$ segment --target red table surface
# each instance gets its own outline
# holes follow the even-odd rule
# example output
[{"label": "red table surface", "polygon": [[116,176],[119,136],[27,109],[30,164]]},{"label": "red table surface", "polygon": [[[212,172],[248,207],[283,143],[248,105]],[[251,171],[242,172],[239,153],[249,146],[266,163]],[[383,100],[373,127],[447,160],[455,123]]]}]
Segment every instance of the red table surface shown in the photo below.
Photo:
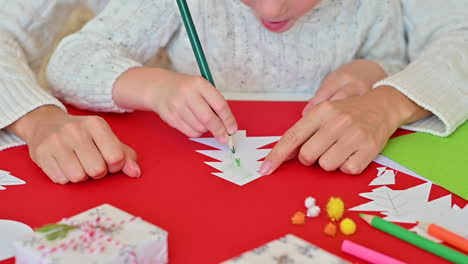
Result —
[{"label": "red table surface", "polygon": [[[346,211],[345,216],[354,219],[358,227],[357,234],[346,236],[338,232],[336,238],[323,234],[323,228],[329,221],[323,210],[329,196],[341,196],[348,208],[370,201],[357,195],[372,190],[368,185],[376,175],[377,164],[372,164],[359,176],[346,175],[339,172],[326,172],[317,166],[305,167],[295,160],[286,163],[273,175],[261,178],[241,187],[213,175],[214,169],[203,163],[211,159],[194,151],[210,147],[190,141],[185,136],[163,123],[155,113],[136,112],[128,114],[98,114],[107,120],[118,137],[137,151],[139,163],[142,169],[142,178],[132,179],[118,173],[100,180],[62,186],[52,183],[30,159],[26,147],[17,147],[0,152],[1,168],[26,181],[25,185],[7,186],[7,190],[0,191],[0,219],[8,219],[23,222],[33,227],[38,227],[81,212],[104,203],[108,203],[159,226],[169,232],[169,263],[216,263],[229,259],[288,233],[292,233],[320,247],[355,263],[364,263],[339,251],[343,239],[349,239],[409,263],[449,263],[442,259],[370,227],[359,218],[358,212]],[[230,102],[240,128],[247,131],[247,136],[271,136],[282,135],[299,117],[304,103],[280,102]],[[322,208],[322,214],[316,219],[309,218],[304,226],[291,225],[290,218],[297,210],[305,211],[304,199],[308,196],[316,197],[318,205]],[[422,183],[419,179],[398,172],[396,188],[403,189]],[[449,194],[442,188],[433,186],[430,200]],[[453,194],[453,202],[463,207],[467,202]],[[89,114],[73,109],[69,109],[72,114]],[[0,263],[4,264],[15,262],[11,259]]]}]

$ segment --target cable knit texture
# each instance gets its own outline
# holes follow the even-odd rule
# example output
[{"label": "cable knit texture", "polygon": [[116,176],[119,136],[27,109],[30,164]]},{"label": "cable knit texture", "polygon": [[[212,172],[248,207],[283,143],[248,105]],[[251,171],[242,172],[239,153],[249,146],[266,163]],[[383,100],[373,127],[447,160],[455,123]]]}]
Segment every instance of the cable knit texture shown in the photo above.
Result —
[{"label": "cable knit texture", "polygon": [[[404,36],[400,2],[396,0],[324,0],[299,20],[295,26],[287,32],[279,34],[269,32],[258,22],[252,11],[238,0],[193,0],[188,2],[217,87],[223,92],[254,92],[297,93],[304,94],[305,100],[315,93],[325,76],[343,64],[355,59],[362,58],[377,61],[389,73],[398,72],[404,65]],[[128,68],[147,64],[162,48],[166,48],[174,71],[196,75],[200,74],[175,0],[141,0],[137,1],[111,0],[108,6],[79,32],[63,39],[52,58],[48,70],[49,83],[60,98],[79,107],[99,111],[126,111],[113,104],[111,98],[113,83]]]},{"label": "cable knit texture", "polygon": [[[64,106],[47,91],[41,88],[37,79],[37,75],[43,60],[50,52],[53,42],[62,29],[63,25],[71,11],[80,4],[87,5],[86,1],[60,0],[18,0],[12,1],[0,0],[0,130],[0,150],[24,144],[23,140],[4,130],[4,128],[38,107],[46,105],[55,105],[65,110]],[[105,1],[92,1],[92,6],[96,11],[101,9]]]}]

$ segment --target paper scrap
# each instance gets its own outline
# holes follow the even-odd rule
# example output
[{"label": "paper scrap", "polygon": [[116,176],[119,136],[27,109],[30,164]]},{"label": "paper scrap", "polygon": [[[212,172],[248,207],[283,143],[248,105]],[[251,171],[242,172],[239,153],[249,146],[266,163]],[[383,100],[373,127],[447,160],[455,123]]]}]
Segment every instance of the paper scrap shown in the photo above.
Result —
[{"label": "paper scrap", "polygon": [[0,170],[0,190],[3,190],[7,189],[3,186],[15,185],[19,185],[27,183],[26,182],[10,174],[10,172]]},{"label": "paper scrap", "polygon": [[378,170],[377,177],[381,176],[386,170],[388,168],[384,167],[378,167],[377,170]]},{"label": "paper scrap", "polygon": [[377,168],[378,171],[377,176],[369,185],[369,186],[380,185],[391,185],[395,184],[395,180],[396,172],[393,170],[387,170],[386,167],[381,167]]},{"label": "paper scrap", "polygon": [[359,195],[373,201],[349,209],[352,211],[376,211],[385,215],[384,219],[392,222],[407,223],[415,223],[418,221],[436,224],[460,235],[468,238],[468,204],[462,209],[457,206],[452,206],[452,195],[447,195],[431,201],[429,201],[429,197],[432,184],[428,182],[403,190],[394,190],[386,186],[380,187],[372,190],[372,192],[362,193]]},{"label": "paper scrap", "polygon": [[262,163],[259,160],[267,156],[271,149],[259,149],[259,148],[280,140],[280,136],[270,137],[246,137],[246,131],[238,131],[236,134],[232,135],[232,139],[235,150],[235,153],[232,153],[227,144],[219,144],[214,137],[206,138],[190,138],[194,141],[218,149],[216,150],[197,150],[197,152],[203,154],[219,161],[220,162],[204,162],[208,165],[220,171],[212,173],[212,174],[239,185],[244,185],[262,176],[258,172]]},{"label": "paper scrap", "polygon": [[429,181],[429,180],[420,175],[413,171],[407,168],[387,157],[382,155],[378,155],[376,159],[373,161],[381,165],[394,169],[394,170],[402,172],[413,177],[421,179],[425,181]]}]

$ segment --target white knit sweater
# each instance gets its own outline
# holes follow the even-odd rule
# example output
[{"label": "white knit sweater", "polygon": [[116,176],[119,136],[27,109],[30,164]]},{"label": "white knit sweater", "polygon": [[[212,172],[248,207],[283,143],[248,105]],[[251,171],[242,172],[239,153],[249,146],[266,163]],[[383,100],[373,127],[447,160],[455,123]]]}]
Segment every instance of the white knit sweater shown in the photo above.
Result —
[{"label": "white knit sweater", "polygon": [[[404,38],[400,2],[396,0],[333,0],[324,0],[299,20],[293,28],[282,34],[270,33],[258,22],[252,11],[238,0],[191,0],[189,4],[209,64],[218,89],[224,92],[264,92],[299,93],[304,94],[304,100],[309,99],[319,87],[324,77],[343,64],[358,58],[373,60],[379,63],[391,74],[399,70],[405,65]],[[48,70],[48,79],[53,89],[61,99],[76,106],[97,111],[124,111],[112,101],[112,87],[117,78],[127,69],[147,63],[165,46],[172,63],[172,71],[198,75],[199,71],[175,0],[141,0],[137,1],[111,0],[105,9],[79,32],[63,40],[52,57]]]},{"label": "white knit sweater", "polygon": [[107,2],[106,0],[0,0],[0,150],[7,148],[24,144],[22,140],[10,133],[6,132],[4,128],[38,107],[46,105],[55,105],[65,110],[63,105],[46,91],[40,87],[37,77],[38,72],[44,59],[51,52],[52,44],[61,31],[64,24],[72,10],[79,5],[84,5],[98,13]]},{"label": "white knit sweater", "polygon": [[[286,91],[313,93],[326,73],[337,67],[341,63],[354,57],[359,57],[377,60],[390,72],[398,69],[401,59],[397,28],[391,26],[393,16],[399,16],[389,2],[365,0],[357,1],[339,1],[323,0],[320,5],[324,7],[338,5],[341,9],[329,8],[329,17],[319,8],[305,16],[289,33],[278,35],[269,34],[256,22],[248,9],[240,5],[237,0],[189,1],[217,85],[223,90]],[[104,111],[123,111],[112,102],[111,88],[116,78],[128,68],[146,63],[160,47],[167,46],[176,71],[199,74],[177,13],[172,3],[161,4],[167,0],[154,0],[158,7],[152,7],[152,1],[141,0],[137,1],[114,1],[104,12],[81,33],[70,38],[62,44],[49,69],[50,78],[63,98],[79,106]],[[413,62],[407,69],[381,82],[395,87],[436,115],[408,128],[446,136],[468,117],[468,19],[468,3],[464,0],[402,0],[406,29],[409,34],[409,57]],[[35,76],[44,57],[48,52],[61,27],[73,8],[82,1],[97,12],[108,0],[0,0],[0,129],[4,128],[38,106],[51,104],[63,107],[60,103],[40,88]],[[368,25],[369,40],[365,40],[362,46],[350,51],[344,48],[363,37],[347,33],[357,31],[361,25]],[[0,130],[0,149],[22,144],[21,140],[3,130]],[[224,35],[215,39],[209,34],[221,34],[218,28],[224,28]],[[327,68],[316,68],[317,64],[308,60],[318,60]],[[154,17],[142,16],[148,12],[155,12],[162,15]],[[60,79],[58,68],[69,69]],[[329,40],[323,43],[316,42],[313,38]],[[385,42],[396,43],[393,47],[386,47]],[[382,6],[391,5],[389,14]],[[63,84],[74,84],[62,91]],[[360,7],[355,6],[350,2],[361,2]],[[329,41],[334,33],[336,41]],[[232,10],[222,5],[233,5]],[[378,7],[369,2],[379,2]],[[210,19],[218,23],[206,23]],[[325,48],[328,52],[317,52]],[[120,9],[116,2],[123,4]]]}]

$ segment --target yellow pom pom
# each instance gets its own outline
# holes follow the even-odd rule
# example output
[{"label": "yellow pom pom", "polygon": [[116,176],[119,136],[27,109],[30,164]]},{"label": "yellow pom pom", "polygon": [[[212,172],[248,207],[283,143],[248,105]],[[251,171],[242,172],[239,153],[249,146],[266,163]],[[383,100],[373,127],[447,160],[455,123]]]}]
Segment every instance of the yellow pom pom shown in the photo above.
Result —
[{"label": "yellow pom pom", "polygon": [[343,234],[347,235],[351,235],[355,233],[357,228],[356,224],[353,220],[349,218],[346,218],[342,220],[340,224],[340,229]]},{"label": "yellow pom pom", "polygon": [[331,220],[334,221],[340,220],[344,213],[344,203],[342,199],[338,197],[331,197],[328,202],[326,206],[327,213]]}]

